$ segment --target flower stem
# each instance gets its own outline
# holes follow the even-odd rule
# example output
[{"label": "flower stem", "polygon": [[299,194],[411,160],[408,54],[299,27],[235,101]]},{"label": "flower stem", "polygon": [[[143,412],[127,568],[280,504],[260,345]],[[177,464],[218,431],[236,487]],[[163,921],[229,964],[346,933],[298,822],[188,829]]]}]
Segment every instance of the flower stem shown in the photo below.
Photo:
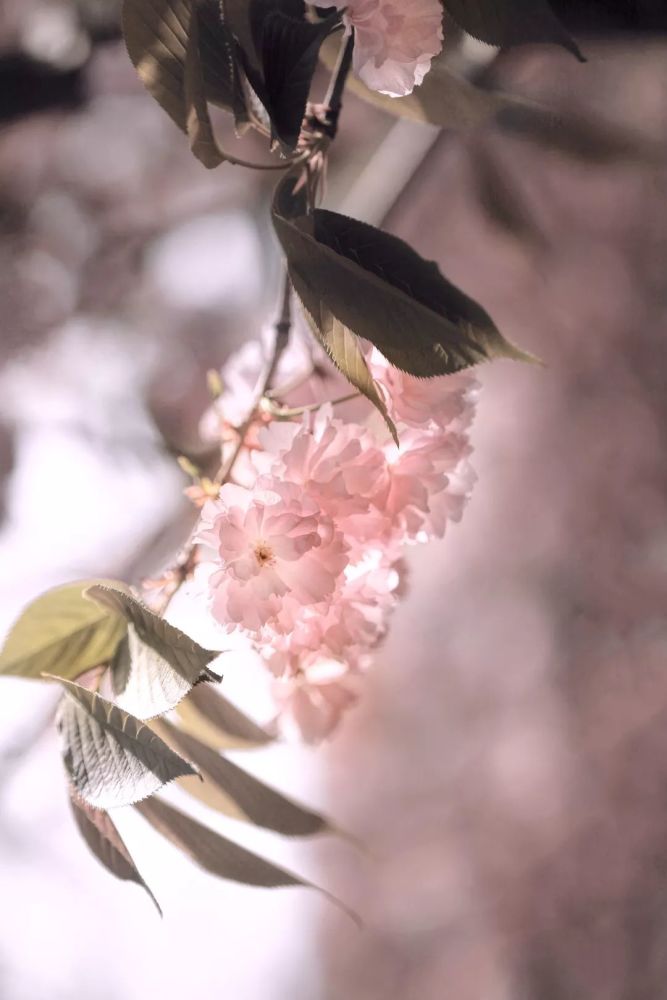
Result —
[{"label": "flower stem", "polygon": [[[237,439],[231,454],[221,466],[213,481],[217,486],[222,487],[230,478],[237,460],[245,444],[248,433],[257,416],[262,400],[269,389],[282,355],[287,345],[292,322],[291,313],[291,281],[285,267],[280,315],[275,325],[275,333],[273,345],[256,385],[251,405],[244,421],[237,429]],[[165,595],[157,614],[164,615],[172,598],[194,569],[196,548],[195,531],[193,529],[186,543],[180,551],[174,563],[164,575],[167,580]]]},{"label": "flower stem", "polygon": [[261,407],[275,419],[280,420],[286,420],[301,416],[308,413],[316,412],[324,406],[329,405],[335,406],[361,397],[361,392],[355,391],[334,399],[293,408],[287,407],[281,407],[275,404],[270,398],[264,397]]},{"label": "flower stem", "polygon": [[328,132],[330,139],[335,138],[338,126],[338,122],[342,106],[342,98],[349,73],[351,69],[354,45],[354,31],[345,34],[339,52],[338,57],[324,102],[326,109]]}]

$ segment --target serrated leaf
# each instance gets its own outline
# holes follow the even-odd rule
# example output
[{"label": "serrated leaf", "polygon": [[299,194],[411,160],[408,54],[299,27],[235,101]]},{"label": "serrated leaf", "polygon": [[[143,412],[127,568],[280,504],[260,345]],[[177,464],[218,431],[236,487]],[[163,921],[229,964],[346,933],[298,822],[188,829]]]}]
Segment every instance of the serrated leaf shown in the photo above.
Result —
[{"label": "serrated leaf", "polygon": [[111,818],[107,812],[93,808],[81,799],[70,788],[70,802],[74,818],[81,835],[92,853],[111,874],[121,880],[134,882],[145,889],[161,916],[162,912],[157,901],[138,870],[131,855]]},{"label": "serrated leaf", "polygon": [[218,877],[253,886],[267,888],[298,886],[314,889],[322,894],[359,925],[358,917],[335,897],[326,891],[240,846],[159,799],[154,797],[137,804],[135,808],[157,831],[206,871]]},{"label": "serrated leaf", "polygon": [[[282,10],[258,10],[258,44],[261,54],[265,98],[275,137],[279,138],[287,150],[293,150],[296,146],[305,113],[307,101],[322,42],[338,22],[339,16],[336,11],[328,20],[311,23],[305,20],[303,10],[300,17],[291,16]],[[271,6],[265,0],[257,6]]]},{"label": "serrated leaf", "polygon": [[226,157],[215,140],[207,105],[208,100],[234,113],[237,120],[243,117],[243,100],[231,35],[219,16],[216,0],[124,0],[122,11],[123,32],[128,53],[144,85],[182,131],[189,135],[193,151],[203,164],[210,168],[219,165]]},{"label": "serrated leaf", "polygon": [[216,749],[244,749],[266,745],[274,740],[275,736],[264,729],[242,712],[221,694],[210,686],[202,685],[194,688],[186,699],[177,708],[182,726],[189,732],[203,740]]},{"label": "serrated leaf", "polygon": [[0,655],[0,675],[11,675],[41,680],[44,673],[72,680],[91,668],[104,663],[112,657],[126,630],[125,621],[116,611],[91,604],[83,595],[83,591],[98,581],[83,581],[54,588],[39,597],[24,610],[8,634]]},{"label": "serrated leaf", "polygon": [[301,304],[310,329],[340,372],[375,406],[383,418],[395,442],[399,444],[397,430],[387,411],[386,405],[371,374],[357,337],[330,312],[318,296],[312,293],[307,284],[295,269],[291,273],[294,290]]},{"label": "serrated leaf", "polygon": [[303,201],[294,197],[294,178],[288,177],[279,185],[273,208],[274,224],[295,285],[305,286],[312,302],[316,298],[344,327],[375,345],[393,365],[420,378],[452,373],[494,357],[535,360],[504,339],[485,310],[441,275],[436,263],[424,260],[402,240],[366,224],[329,211],[315,210],[311,215],[297,214]]},{"label": "serrated leaf", "polygon": [[463,30],[482,41],[502,48],[525,43],[554,43],[562,46],[572,53],[579,61],[585,61],[576,43],[555,14],[548,0],[443,0],[444,8]]},{"label": "serrated leaf", "polygon": [[140,721],[97,694],[67,680],[54,678],[63,685],[65,692],[58,711],[57,724],[61,739],[63,760],[72,785],[77,793],[87,804],[99,809],[107,809],[132,804],[152,794],[177,777],[196,773],[194,768],[170,749],[161,739]]},{"label": "serrated leaf", "polygon": [[243,55],[243,65],[251,89],[261,103],[271,124],[272,138],[280,140],[284,150],[291,151],[296,147],[305,113],[307,101],[322,42],[341,20],[336,10],[323,20],[312,22],[306,19],[304,0],[222,0],[223,20],[236,40]]},{"label": "serrated leaf", "polygon": [[127,623],[127,639],[120,646],[111,665],[112,683],[119,707],[143,720],[153,718],[175,707],[196,683],[207,680],[220,681],[221,677],[210,669],[209,664],[219,656],[219,651],[205,650],[180,630],[156,615],[130,593],[105,586],[95,585],[87,589],[86,596],[100,606],[106,608],[123,617]]},{"label": "serrated leaf", "polygon": [[160,720],[153,726],[171,746],[182,753],[197,766],[202,777],[202,782],[187,778],[181,781],[182,786],[191,794],[209,806],[235,818],[242,819],[287,836],[310,836],[332,829],[324,817],[296,803],[267,785],[206,745],[202,741],[164,720]]}]

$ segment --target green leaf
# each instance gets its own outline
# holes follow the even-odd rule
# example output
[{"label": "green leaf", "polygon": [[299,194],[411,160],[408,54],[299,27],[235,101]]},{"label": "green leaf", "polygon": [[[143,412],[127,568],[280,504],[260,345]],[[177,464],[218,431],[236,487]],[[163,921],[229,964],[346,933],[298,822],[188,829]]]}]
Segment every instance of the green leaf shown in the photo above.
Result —
[{"label": "green leaf", "polygon": [[274,735],[266,731],[215,690],[207,685],[201,685],[194,688],[189,695],[177,708],[181,725],[188,732],[204,740],[217,749],[244,749],[266,745],[275,739]]},{"label": "green leaf", "polygon": [[239,819],[247,820],[257,825],[287,836],[308,836],[332,830],[329,824],[322,816],[296,803],[268,786],[193,736],[177,728],[164,719],[154,725],[166,741],[195,764],[204,780],[200,782],[187,778],[180,782],[187,791],[210,807]]},{"label": "green leaf", "polygon": [[79,797],[74,790],[70,788],[70,802],[74,818],[80,833],[92,853],[111,874],[121,880],[134,882],[145,889],[162,916],[160,906],[138,870],[127,848],[109,814],[102,810],[92,808]]},{"label": "green leaf", "polygon": [[311,303],[316,300],[348,330],[374,344],[389,361],[397,367],[420,378],[448,374],[492,358],[505,357],[521,360],[535,360],[505,340],[485,310],[452,284],[441,273],[435,263],[424,260],[402,240],[366,224],[329,211],[317,210],[310,215],[300,214],[302,199],[294,196],[294,177],[288,177],[279,185],[273,208],[274,224],[287,259],[289,272],[301,295],[304,289]]},{"label": "green leaf", "polygon": [[88,804],[100,810],[132,804],[152,794],[168,782],[185,775],[197,773],[194,768],[170,749],[160,738],[141,722],[95,693],[67,680],[59,679],[65,690],[58,712],[57,723],[61,738],[63,760],[72,785],[79,796]]},{"label": "green leaf", "polygon": [[209,664],[220,655],[218,651],[205,650],[180,630],[156,615],[141,602],[127,592],[101,585],[94,585],[86,590],[86,596],[100,606],[122,616],[127,623],[127,641],[120,646],[112,664],[112,683],[119,707],[144,720],[160,715],[176,706],[195,684],[205,680],[221,681],[221,676],[209,669]]},{"label": "green leaf", "polygon": [[301,304],[309,326],[315,337],[324,348],[334,364],[353,386],[359,390],[376,408],[382,416],[395,442],[399,444],[397,430],[387,411],[386,405],[371,374],[357,337],[331,313],[319,296],[313,294],[307,284],[295,269],[290,273],[295,292]]},{"label": "green leaf", "polygon": [[104,663],[112,657],[126,630],[125,620],[114,610],[94,605],[83,596],[83,590],[99,581],[84,581],[57,587],[40,596],[26,608],[11,629],[0,654],[0,675],[12,675],[40,680],[45,672],[66,679],[73,679],[91,668]]},{"label": "green leaf", "polygon": [[265,101],[271,120],[274,134],[283,144],[286,150],[293,150],[296,146],[305,114],[307,101],[322,42],[340,20],[337,10],[328,20],[312,23],[305,21],[303,10],[300,17],[291,16],[278,9],[265,11],[260,8],[272,5],[263,0],[254,5],[260,10],[256,16],[258,42],[261,52]]},{"label": "green leaf", "polygon": [[555,14],[548,0],[443,0],[444,8],[465,32],[486,43],[502,48],[525,43],[553,43],[561,45],[573,54],[580,61],[585,61],[577,45]]},{"label": "green leaf", "polygon": [[315,889],[337,906],[358,924],[358,917],[328,892],[245,849],[162,801],[154,797],[137,804],[135,808],[157,831],[189,857],[200,867],[215,876],[253,886],[268,888],[299,886]]},{"label": "green leaf", "polygon": [[215,139],[207,107],[208,100],[234,113],[238,123],[247,120],[231,35],[219,16],[216,0],[124,0],[122,11],[123,32],[128,53],[144,85],[181,130],[189,135],[193,152],[204,165],[211,168],[220,164],[226,157]]},{"label": "green leaf", "polygon": [[322,42],[340,21],[340,14],[335,10],[324,20],[313,22],[306,19],[304,0],[222,0],[223,19],[243,54],[243,64],[250,86],[259,99],[270,120],[273,138],[279,139],[284,149],[291,152],[296,146],[305,114],[307,101]]}]

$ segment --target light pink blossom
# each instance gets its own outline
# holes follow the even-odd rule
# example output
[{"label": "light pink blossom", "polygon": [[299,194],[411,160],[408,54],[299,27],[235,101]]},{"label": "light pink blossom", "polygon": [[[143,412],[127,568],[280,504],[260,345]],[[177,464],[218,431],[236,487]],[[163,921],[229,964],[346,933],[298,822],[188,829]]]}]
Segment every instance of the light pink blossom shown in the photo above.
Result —
[{"label": "light pink blossom", "polygon": [[347,672],[345,666],[337,662],[322,661],[318,665],[311,667],[292,677],[276,680],[273,685],[273,695],[279,711],[279,723],[285,735],[298,737],[308,743],[318,743],[332,734],[338,724],[343,713],[356,703],[358,694],[354,676]]},{"label": "light pink blossom", "polygon": [[[242,424],[254,403],[257,385],[271,350],[271,344],[275,334],[273,328],[266,328],[260,340],[250,340],[230,356],[220,372],[222,393],[201,417],[199,429],[200,437],[206,442],[215,442],[226,436],[228,429]],[[314,358],[310,342],[297,330],[293,330],[287,347],[281,356],[275,378],[276,385],[288,385],[308,378],[313,370]]]},{"label": "light pink blossom", "polygon": [[401,371],[393,366],[374,347],[368,359],[371,373],[384,389],[388,408],[395,423],[417,428],[432,429],[449,427],[458,432],[466,430],[472,421],[480,383],[469,369],[454,374],[425,379],[421,379]]},{"label": "light pink blossom", "polygon": [[295,485],[263,477],[252,490],[231,484],[222,487],[219,498],[204,505],[198,540],[214,548],[220,567],[210,576],[211,611],[217,621],[229,628],[240,626],[252,634],[270,622],[277,624],[284,600],[289,599],[296,606],[316,604],[333,594],[347,562],[347,549],[342,536],[329,516],[322,513],[317,503]]},{"label": "light pink blossom", "polygon": [[314,665],[324,658],[346,664],[349,669],[359,670],[368,665],[370,653],[385,636],[389,616],[396,603],[399,575],[395,566],[387,561],[384,550],[368,549],[364,561],[347,567],[344,576],[331,600],[326,604],[295,608],[286,603],[283,607],[284,622],[277,630],[268,625],[263,631],[258,645],[267,664],[276,676],[294,676],[306,667]]},{"label": "light pink blossom", "polygon": [[370,498],[376,495],[387,478],[387,463],[384,453],[369,431],[363,426],[334,419],[332,406],[323,406],[316,415],[306,415],[300,424],[276,422],[261,432],[259,440],[264,452],[255,459],[261,468],[267,467],[273,476],[299,485],[318,502],[322,510],[334,517],[341,526],[349,515],[364,513],[369,510]]},{"label": "light pink blossom", "polygon": [[348,29],[354,28],[355,36],[353,63],[356,74],[371,89],[396,97],[405,96],[421,83],[431,66],[431,61],[442,49],[443,35],[442,26],[443,12],[440,0],[335,0],[334,6],[345,11],[343,18]]}]

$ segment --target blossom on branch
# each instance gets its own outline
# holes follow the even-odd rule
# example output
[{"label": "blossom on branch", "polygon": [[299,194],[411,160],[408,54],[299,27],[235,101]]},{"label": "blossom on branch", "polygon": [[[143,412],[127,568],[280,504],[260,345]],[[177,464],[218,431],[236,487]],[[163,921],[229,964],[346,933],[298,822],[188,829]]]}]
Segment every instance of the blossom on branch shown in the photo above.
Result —
[{"label": "blossom on branch", "polygon": [[286,596],[303,605],[316,604],[332,594],[347,562],[346,547],[331,518],[321,513],[316,502],[295,485],[263,477],[252,490],[232,484],[223,485],[218,499],[211,501],[204,507],[198,539],[215,550],[220,566],[210,577],[211,611],[218,622],[228,627],[241,626],[252,634],[273,620],[276,624]]},{"label": "blossom on branch", "polygon": [[431,66],[431,61],[442,49],[443,35],[442,24],[443,12],[440,0],[335,0],[334,5],[344,11],[343,20],[347,27],[355,31],[353,63],[355,73],[369,88],[394,97],[400,97],[411,93],[415,86],[420,85]]},{"label": "blossom on branch", "polygon": [[[228,629],[245,633],[275,679],[273,688],[284,729],[298,729],[305,741],[314,742],[330,734],[343,712],[355,702],[359,676],[369,667],[400,595],[404,545],[442,537],[449,522],[459,520],[474,483],[468,432],[475,412],[477,381],[467,372],[425,380],[399,372],[374,349],[367,361],[397,427],[401,444],[398,448],[381,426],[338,418],[328,403],[295,419],[273,419],[252,438],[252,452],[243,468],[243,486],[228,484],[204,507],[198,539],[214,549],[208,584],[213,617]],[[369,422],[372,410],[364,399],[360,416]]]}]

